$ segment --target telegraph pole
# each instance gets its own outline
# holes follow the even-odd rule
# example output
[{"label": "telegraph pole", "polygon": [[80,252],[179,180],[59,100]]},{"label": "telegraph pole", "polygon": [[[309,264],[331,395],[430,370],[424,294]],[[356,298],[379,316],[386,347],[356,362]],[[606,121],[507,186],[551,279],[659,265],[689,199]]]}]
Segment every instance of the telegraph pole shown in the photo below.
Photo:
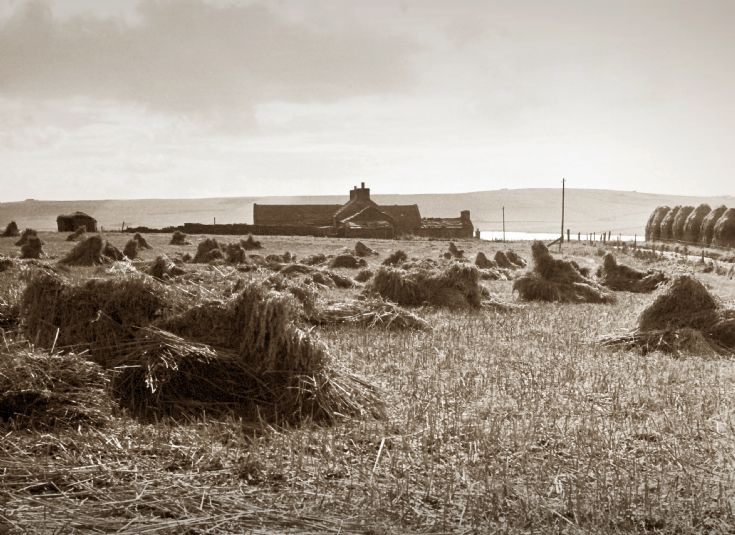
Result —
[{"label": "telegraph pole", "polygon": [[505,210],[503,205],[502,210],[502,223],[503,239],[504,244],[506,240],[505,231]]},{"label": "telegraph pole", "polygon": [[561,232],[559,248],[561,252],[562,245],[564,241],[564,227],[565,205],[565,178],[563,178],[562,183],[562,202],[561,225]]}]

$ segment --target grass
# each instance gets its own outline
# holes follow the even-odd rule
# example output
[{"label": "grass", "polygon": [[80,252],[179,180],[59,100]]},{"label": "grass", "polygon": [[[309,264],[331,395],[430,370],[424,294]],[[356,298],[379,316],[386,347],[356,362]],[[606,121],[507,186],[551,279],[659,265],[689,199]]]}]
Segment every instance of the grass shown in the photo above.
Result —
[{"label": "grass", "polygon": [[[433,328],[427,331],[379,330],[347,325],[319,327],[319,333],[341,365],[380,386],[389,413],[385,420],[347,419],[332,426],[305,425],[287,430],[233,419],[143,424],[122,413],[111,413],[104,425],[40,431],[0,426],[0,522],[36,533],[110,532],[131,533],[484,533],[496,531],[507,533],[729,533],[735,528],[735,361],[694,355],[685,358],[611,350],[594,343],[600,336],[630,329],[652,296],[620,293],[617,305],[567,305],[532,303],[509,312],[418,310]],[[348,240],[263,237],[264,254],[287,250],[300,257],[317,252],[335,254],[355,244]],[[439,258],[447,242],[365,240],[381,255],[367,260],[374,269],[390,251],[401,248],[412,257]],[[232,281],[227,267],[186,266],[202,272],[201,287],[218,293],[221,280]],[[143,259],[195,250],[198,237],[187,247],[168,246],[169,236],[151,236],[152,251],[143,251]],[[735,282],[712,274],[697,274],[732,307],[735,299]],[[591,267],[600,263],[595,247],[574,244],[565,248],[569,257]],[[493,293],[510,301],[512,280],[483,282]],[[669,273],[697,269],[696,264],[667,259],[656,265]],[[457,243],[472,258],[479,249],[490,255],[502,244]],[[57,243],[54,235],[43,235],[48,251],[61,255],[73,244]],[[7,272],[0,274],[0,292],[17,292],[17,280]],[[328,297],[353,296],[358,290],[329,289]],[[529,260],[529,245],[514,244],[514,249]],[[94,267],[73,270],[81,278],[96,272]],[[112,244],[124,243],[128,236],[109,235]],[[644,266],[629,256],[621,257],[626,264]],[[0,253],[14,249],[0,239]]]}]

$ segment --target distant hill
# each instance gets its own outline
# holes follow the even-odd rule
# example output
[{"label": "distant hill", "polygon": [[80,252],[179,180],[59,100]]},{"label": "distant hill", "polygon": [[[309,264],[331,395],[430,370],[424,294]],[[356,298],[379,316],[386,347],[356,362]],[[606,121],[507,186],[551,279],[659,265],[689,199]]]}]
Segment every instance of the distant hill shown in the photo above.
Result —
[{"label": "distant hill", "polygon": [[[104,229],[120,229],[123,222],[128,226],[141,226],[159,227],[180,225],[186,222],[252,223],[252,203],[303,204],[345,203],[348,196],[301,196],[297,197],[244,197],[193,199],[169,199],[58,201],[27,200],[22,202],[0,203],[0,226],[4,227],[10,220],[15,220],[21,228],[29,227],[41,230],[55,230],[57,215],[79,210],[94,216]],[[458,216],[461,210],[469,209],[475,226],[485,230],[499,230],[501,226],[501,206],[506,208],[506,231],[556,232],[560,231],[561,189],[514,189],[451,194],[373,195],[374,200],[381,204],[418,204],[423,217]],[[713,206],[723,204],[735,208],[735,196],[707,197],[692,197],[607,190],[567,189],[566,194],[566,226],[574,233],[613,231],[613,233],[642,234],[650,212],[658,205],[696,205],[705,202]]]}]

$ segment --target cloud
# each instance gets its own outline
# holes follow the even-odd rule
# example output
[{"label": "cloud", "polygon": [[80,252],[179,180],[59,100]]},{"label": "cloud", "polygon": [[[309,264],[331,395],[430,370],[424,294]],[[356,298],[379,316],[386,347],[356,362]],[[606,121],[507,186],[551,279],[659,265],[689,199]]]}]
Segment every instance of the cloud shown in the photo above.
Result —
[{"label": "cloud", "polygon": [[398,91],[410,84],[412,79],[411,60],[413,44],[405,38],[353,25],[340,29],[332,25],[321,28],[281,16],[264,5],[256,3],[246,5],[210,4],[200,0],[149,0],[138,4],[135,18],[103,17],[89,13],[65,18],[57,17],[47,3],[36,1],[24,4],[8,17],[0,27],[0,96],[45,99],[84,97],[143,105],[153,110],[191,115],[251,115],[256,104],[273,100],[305,102],[328,102],[352,96]]}]

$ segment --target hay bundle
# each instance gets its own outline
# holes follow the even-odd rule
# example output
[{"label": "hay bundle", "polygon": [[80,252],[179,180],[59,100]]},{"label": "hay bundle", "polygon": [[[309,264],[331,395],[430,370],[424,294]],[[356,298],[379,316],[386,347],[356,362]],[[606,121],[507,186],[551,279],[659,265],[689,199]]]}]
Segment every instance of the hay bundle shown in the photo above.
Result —
[{"label": "hay bundle", "polygon": [[187,240],[187,234],[177,230],[173,232],[172,237],[170,241],[170,245],[188,245],[192,244]]},{"label": "hay bundle", "polygon": [[124,257],[123,253],[118,249],[107,241],[106,240],[102,251],[102,255],[108,259],[112,261],[122,261]]},{"label": "hay bundle", "polygon": [[410,329],[421,330],[430,330],[430,326],[427,321],[410,311],[389,301],[378,298],[370,298],[366,299],[341,301],[329,304],[318,311],[318,316],[316,323],[323,324],[342,324],[357,325],[369,328],[380,328],[400,330]]},{"label": "hay bundle", "polygon": [[719,218],[727,211],[727,206],[722,205],[712,210],[704,219],[703,219],[699,235],[700,236],[699,240],[702,245],[709,245],[712,243],[714,236],[714,229]]},{"label": "hay bundle", "polygon": [[330,262],[329,267],[332,268],[340,268],[355,269],[365,267],[367,266],[367,262],[362,258],[356,257],[351,254],[341,254],[334,257]]},{"label": "hay bundle", "polygon": [[683,206],[676,215],[673,222],[672,231],[673,239],[678,241],[682,241],[685,239],[684,232],[684,228],[688,217],[694,212],[695,208],[692,206]]},{"label": "hay bundle", "polygon": [[464,251],[460,249],[458,249],[454,242],[450,242],[448,249],[448,251],[449,255],[453,258],[463,258],[464,256]]},{"label": "hay bundle", "polygon": [[21,253],[20,257],[23,259],[40,259],[44,254],[43,248],[44,242],[35,234],[26,237],[24,242],[21,247]]},{"label": "hay bundle", "polygon": [[354,251],[356,256],[363,257],[377,255],[378,253],[363,243],[358,241],[355,246]]},{"label": "hay bundle", "polygon": [[674,239],[674,235],[673,230],[675,220],[678,214],[682,207],[680,206],[675,206],[663,216],[660,226],[660,239],[665,241],[669,241]]},{"label": "hay bundle", "polygon": [[113,404],[107,393],[108,381],[103,369],[78,354],[51,354],[26,348],[4,346],[0,354],[0,421],[12,422],[15,427],[34,429],[49,429],[65,427],[76,427],[82,424],[100,424],[109,418]]},{"label": "hay bundle", "polygon": [[0,237],[17,237],[20,235],[18,226],[15,221],[11,221],[6,227],[4,231]]},{"label": "hay bundle", "polygon": [[264,260],[268,263],[275,264],[273,263],[287,264],[292,262],[296,262],[296,256],[291,254],[291,253],[287,251],[281,255],[275,254],[267,255]]},{"label": "hay bundle", "polygon": [[244,240],[240,240],[240,244],[244,250],[250,250],[263,249],[262,245],[260,241],[254,239],[252,235],[248,235],[248,237]]},{"label": "hay bundle", "polygon": [[645,241],[654,241],[660,239],[660,227],[662,219],[670,209],[668,206],[659,206],[653,210],[646,224],[645,231]]},{"label": "hay bundle", "polygon": [[597,274],[600,281],[601,285],[615,291],[626,291],[638,293],[648,293],[654,291],[659,285],[667,280],[663,272],[650,270],[646,272],[640,271],[625,265],[618,264],[615,258],[611,253],[607,253],[603,259],[603,264]]},{"label": "hay bundle", "polygon": [[38,347],[47,348],[89,350],[94,360],[104,365],[109,365],[133,338],[135,328],[148,325],[166,308],[162,287],[149,277],[137,275],[120,276],[113,279],[90,279],[78,285],[73,285],[53,273],[40,272],[33,275],[28,283],[21,300],[21,314],[23,329],[27,339]]},{"label": "hay bundle", "polygon": [[[297,422],[308,418],[327,423],[345,416],[368,414],[381,417],[383,408],[373,388],[358,378],[335,372],[325,345],[297,326],[297,308],[292,297],[251,282],[240,294],[226,302],[207,304],[207,310],[194,315],[188,312],[164,324],[172,333],[151,329],[142,330],[138,343],[126,358],[127,366],[116,380],[116,391],[124,403],[140,414],[152,414],[221,409],[259,415],[285,423]],[[185,336],[197,344],[193,344],[178,336]]]},{"label": "hay bundle", "polygon": [[77,227],[75,231],[70,234],[66,239],[66,241],[77,241],[86,238],[86,226],[82,225]]},{"label": "hay bundle", "polygon": [[735,311],[723,307],[715,297],[710,294],[701,282],[690,276],[686,275],[675,278],[639,316],[637,330],[623,336],[602,338],[603,344],[630,348],[637,347],[645,353],[655,350],[677,353],[684,352],[703,354],[735,354]]},{"label": "hay bundle", "polygon": [[36,236],[37,238],[37,232],[33,229],[26,228],[21,235],[19,240],[14,244],[17,246],[23,246],[26,242],[31,236]]},{"label": "hay bundle", "polygon": [[723,247],[735,247],[735,208],[730,208],[724,212],[722,216],[718,219],[715,225],[714,230],[712,244]]},{"label": "hay bundle", "polygon": [[310,255],[302,259],[299,263],[306,265],[311,266],[325,263],[327,261],[327,257],[321,253],[317,253],[319,254]]},{"label": "hay bundle", "polygon": [[6,271],[12,267],[13,267],[15,263],[13,259],[9,257],[4,256],[0,256],[0,273]]},{"label": "hay bundle", "polygon": [[152,249],[152,248],[148,243],[144,237],[139,233],[136,233],[133,237],[132,239],[136,241],[138,244],[139,249]]},{"label": "hay bundle", "polygon": [[280,274],[284,276],[300,275],[313,273],[316,269],[308,265],[300,264],[290,264],[285,266],[280,270]]},{"label": "hay bundle", "polygon": [[365,268],[365,269],[360,270],[356,276],[354,277],[354,281],[363,283],[368,281],[369,279],[373,277],[373,272],[369,269]]},{"label": "hay bundle", "polygon": [[134,239],[130,239],[124,247],[123,251],[123,255],[129,259],[132,260],[136,259],[139,255],[140,249],[138,242]]},{"label": "hay bundle", "polygon": [[702,223],[705,218],[711,211],[711,207],[707,204],[703,203],[696,207],[696,209],[692,211],[685,221],[683,231],[683,241],[690,243],[699,243]]},{"label": "hay bundle", "polygon": [[481,305],[482,297],[482,288],[479,282],[480,275],[478,270],[475,266],[458,263],[453,263],[443,270],[427,270],[423,269],[407,271],[388,267],[380,267],[366,287],[368,293],[377,294],[384,298],[403,306],[412,306],[429,305],[445,307],[469,307],[476,308]]},{"label": "hay bundle", "polygon": [[102,239],[99,235],[93,235],[81,242],[77,243],[67,255],[59,261],[61,264],[83,266],[100,265],[105,263],[109,260],[103,256],[104,243]]},{"label": "hay bundle", "polygon": [[226,262],[233,264],[239,264],[248,263],[248,255],[246,250],[242,247],[241,243],[230,243],[225,245],[224,250],[224,254]]},{"label": "hay bundle", "polygon": [[389,255],[382,263],[383,265],[388,266],[394,266],[399,265],[407,261],[408,257],[406,253],[401,250],[397,250]]},{"label": "hay bundle", "polygon": [[518,255],[518,254],[511,250],[506,250],[506,256],[511,263],[515,266],[520,267],[518,268],[523,268],[527,266],[527,261]]},{"label": "hay bundle", "polygon": [[196,253],[192,261],[194,263],[209,263],[224,258],[222,250],[216,239],[212,238],[206,238],[198,244]]},{"label": "hay bundle", "polygon": [[148,267],[147,272],[150,275],[161,280],[181,275],[185,273],[184,269],[178,266],[166,255],[159,255],[152,264]]},{"label": "hay bundle", "polygon": [[501,251],[497,251],[494,257],[494,260],[498,267],[506,269],[515,269],[517,266],[512,263],[505,252]]},{"label": "hay bundle", "polygon": [[518,291],[521,298],[526,300],[579,303],[583,302],[594,303],[611,303],[615,301],[614,295],[591,280],[583,276],[576,265],[571,262],[553,258],[546,247],[542,242],[536,241],[532,246],[534,269],[515,280],[512,291]]},{"label": "hay bundle", "polygon": [[498,267],[498,265],[496,262],[489,259],[486,256],[483,252],[478,252],[475,259],[475,265],[480,269],[494,269]]}]

